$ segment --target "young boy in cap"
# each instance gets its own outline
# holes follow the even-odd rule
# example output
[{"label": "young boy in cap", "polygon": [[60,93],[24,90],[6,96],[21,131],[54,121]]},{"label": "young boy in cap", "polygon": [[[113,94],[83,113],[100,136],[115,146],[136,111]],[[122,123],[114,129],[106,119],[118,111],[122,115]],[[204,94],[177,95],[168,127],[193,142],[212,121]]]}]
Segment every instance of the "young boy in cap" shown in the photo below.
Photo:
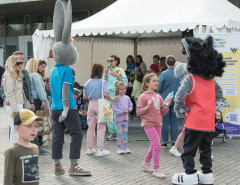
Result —
[{"label": "young boy in cap", "polygon": [[38,129],[38,121],[44,121],[41,117],[36,116],[34,112],[26,109],[23,109],[18,112],[14,114],[14,128],[18,135],[17,139],[13,145],[8,149],[7,149],[5,153],[4,174],[4,185],[22,185],[26,184],[31,185],[39,185],[38,158],[38,146],[31,143],[37,135]]}]

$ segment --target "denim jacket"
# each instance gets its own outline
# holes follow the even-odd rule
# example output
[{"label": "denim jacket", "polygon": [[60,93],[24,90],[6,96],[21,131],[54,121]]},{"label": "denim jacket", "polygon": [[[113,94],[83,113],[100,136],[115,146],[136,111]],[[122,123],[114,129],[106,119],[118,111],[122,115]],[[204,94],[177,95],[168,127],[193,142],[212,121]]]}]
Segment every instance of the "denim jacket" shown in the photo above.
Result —
[{"label": "denim jacket", "polygon": [[47,100],[47,96],[45,88],[45,85],[41,75],[38,73],[32,73],[31,75],[30,73],[31,88],[33,99],[41,99],[39,100],[43,101]]}]

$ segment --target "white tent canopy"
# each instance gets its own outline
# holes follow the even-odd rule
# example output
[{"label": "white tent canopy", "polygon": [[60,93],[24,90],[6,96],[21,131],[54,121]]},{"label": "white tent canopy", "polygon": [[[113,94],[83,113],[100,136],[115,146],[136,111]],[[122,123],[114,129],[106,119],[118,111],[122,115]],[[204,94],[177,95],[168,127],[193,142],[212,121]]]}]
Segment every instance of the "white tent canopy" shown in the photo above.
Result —
[{"label": "white tent canopy", "polygon": [[[217,28],[223,28],[233,30],[240,30],[240,9],[235,6],[226,0],[119,0],[108,7],[96,14],[82,21],[77,22],[72,24],[72,36],[86,36],[109,35],[116,36],[114,35],[136,38],[141,34],[141,37],[172,36],[175,32],[179,32],[188,29],[193,29],[201,25]],[[54,37],[54,34],[52,30],[41,31],[37,30],[34,35],[41,35],[44,37]]]}]

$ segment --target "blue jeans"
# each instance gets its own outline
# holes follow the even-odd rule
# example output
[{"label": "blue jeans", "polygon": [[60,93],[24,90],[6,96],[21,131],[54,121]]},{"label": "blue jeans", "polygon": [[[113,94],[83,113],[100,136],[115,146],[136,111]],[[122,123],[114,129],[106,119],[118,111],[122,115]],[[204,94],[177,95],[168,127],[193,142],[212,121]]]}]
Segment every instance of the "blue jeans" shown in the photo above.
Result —
[{"label": "blue jeans", "polygon": [[175,113],[174,109],[174,105],[172,102],[172,105],[170,105],[168,113],[163,117],[162,129],[161,130],[162,139],[163,143],[167,143],[168,141],[168,137],[169,127],[170,125],[171,141],[173,143],[175,143],[178,136],[178,120]]}]

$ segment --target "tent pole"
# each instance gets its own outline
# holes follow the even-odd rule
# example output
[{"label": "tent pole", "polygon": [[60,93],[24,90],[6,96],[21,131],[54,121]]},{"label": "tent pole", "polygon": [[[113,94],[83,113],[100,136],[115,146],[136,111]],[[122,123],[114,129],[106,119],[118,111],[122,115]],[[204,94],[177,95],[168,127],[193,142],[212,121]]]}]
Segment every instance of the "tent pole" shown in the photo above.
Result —
[{"label": "tent pole", "polygon": [[91,51],[91,65],[90,68],[92,66],[93,60],[93,46],[94,38],[90,39],[92,40]]},{"label": "tent pole", "polygon": [[137,54],[137,43],[140,38],[141,34],[139,34],[137,38],[132,40],[134,40],[134,58],[136,58]]}]

